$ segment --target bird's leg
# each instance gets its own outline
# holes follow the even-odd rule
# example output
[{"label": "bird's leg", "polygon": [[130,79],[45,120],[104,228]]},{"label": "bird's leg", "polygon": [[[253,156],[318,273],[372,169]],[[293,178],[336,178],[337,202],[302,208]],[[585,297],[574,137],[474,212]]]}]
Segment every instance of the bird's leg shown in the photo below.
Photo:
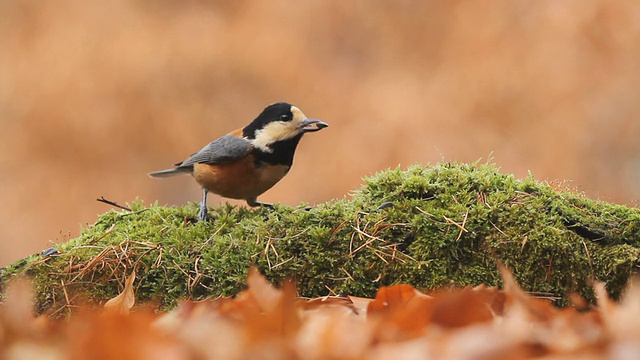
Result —
[{"label": "bird's leg", "polygon": [[207,206],[207,197],[208,191],[205,189],[203,189],[203,193],[202,202],[200,203],[200,207],[198,215],[199,220],[201,221],[205,221],[205,222],[209,220],[209,218]]},{"label": "bird's leg", "polygon": [[272,209],[274,208],[274,205],[270,203],[265,203],[257,201],[256,197],[251,199],[246,199],[247,204],[252,207],[262,206],[265,207]]}]

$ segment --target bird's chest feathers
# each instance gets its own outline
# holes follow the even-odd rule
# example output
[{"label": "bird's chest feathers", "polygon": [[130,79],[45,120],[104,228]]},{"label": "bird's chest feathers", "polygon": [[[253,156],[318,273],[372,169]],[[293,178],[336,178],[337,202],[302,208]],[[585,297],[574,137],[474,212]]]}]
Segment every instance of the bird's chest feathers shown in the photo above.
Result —
[{"label": "bird's chest feathers", "polygon": [[229,198],[244,199],[256,197],[269,189],[285,176],[290,169],[290,165],[271,164],[256,162],[252,157],[248,157],[242,160],[232,163],[215,165],[201,164],[194,165],[194,177],[203,187],[212,192]]},{"label": "bird's chest feathers", "polygon": [[283,165],[279,164],[275,165],[271,164],[258,164],[254,171],[255,175],[259,178],[261,182],[269,183],[274,184],[281,179],[289,172],[290,166],[288,165]]}]

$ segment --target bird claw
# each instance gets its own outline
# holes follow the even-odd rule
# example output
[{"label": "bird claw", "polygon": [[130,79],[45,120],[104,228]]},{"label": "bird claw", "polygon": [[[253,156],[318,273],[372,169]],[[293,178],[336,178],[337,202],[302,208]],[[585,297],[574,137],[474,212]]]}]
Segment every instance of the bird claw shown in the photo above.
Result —
[{"label": "bird claw", "polygon": [[275,209],[275,206],[271,203],[266,203],[258,202],[258,204],[259,206],[267,208],[271,210]]},{"label": "bird claw", "polygon": [[208,214],[208,210],[206,206],[207,205],[203,206],[201,205],[198,213],[198,217],[199,221],[201,221],[206,222],[210,220],[210,218]]},{"label": "bird claw", "polygon": [[273,210],[275,208],[274,205],[275,204],[270,203],[260,202],[258,201],[254,198],[250,199],[246,199],[247,204],[251,207],[263,207],[268,208]]}]

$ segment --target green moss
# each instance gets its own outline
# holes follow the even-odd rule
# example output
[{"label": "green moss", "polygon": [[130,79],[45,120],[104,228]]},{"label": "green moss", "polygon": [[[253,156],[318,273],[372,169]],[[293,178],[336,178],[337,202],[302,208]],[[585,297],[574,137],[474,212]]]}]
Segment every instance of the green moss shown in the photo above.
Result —
[{"label": "green moss", "polygon": [[496,266],[500,262],[512,269],[518,281],[526,291],[549,293],[564,300],[571,291],[593,300],[589,279],[604,281],[613,298],[618,297],[637,267],[640,254],[640,213],[638,209],[591,200],[570,192],[558,191],[530,177],[520,180],[490,164],[447,164],[429,167],[414,166],[405,171],[398,169],[385,171],[365,179],[365,185],[348,199],[334,200],[307,211],[303,208],[278,206],[273,210],[223,206],[211,209],[212,223],[193,223],[198,209],[194,204],[178,208],[132,204],[133,212],[112,211],[105,214],[77,238],[56,246],[62,253],[53,257],[31,256],[7,267],[0,277],[2,283],[19,274],[31,275],[37,288],[39,310],[59,312],[80,301],[99,304],[117,294],[126,275],[137,269],[136,294],[138,302],[153,302],[162,307],[171,307],[180,299],[198,299],[235,294],[243,288],[249,264],[255,264],[271,281],[279,282],[290,276],[297,281],[301,296],[315,297],[330,294],[373,296],[381,285],[408,283],[425,290],[452,285],[499,285],[501,281]]}]

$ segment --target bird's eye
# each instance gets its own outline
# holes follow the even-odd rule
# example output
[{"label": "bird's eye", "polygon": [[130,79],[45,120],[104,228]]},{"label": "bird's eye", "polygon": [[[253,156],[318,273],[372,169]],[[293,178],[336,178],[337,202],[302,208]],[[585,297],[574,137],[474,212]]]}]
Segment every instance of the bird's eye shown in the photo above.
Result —
[{"label": "bird's eye", "polygon": [[280,119],[283,121],[287,121],[291,120],[291,116],[288,114],[284,114],[280,116]]}]

